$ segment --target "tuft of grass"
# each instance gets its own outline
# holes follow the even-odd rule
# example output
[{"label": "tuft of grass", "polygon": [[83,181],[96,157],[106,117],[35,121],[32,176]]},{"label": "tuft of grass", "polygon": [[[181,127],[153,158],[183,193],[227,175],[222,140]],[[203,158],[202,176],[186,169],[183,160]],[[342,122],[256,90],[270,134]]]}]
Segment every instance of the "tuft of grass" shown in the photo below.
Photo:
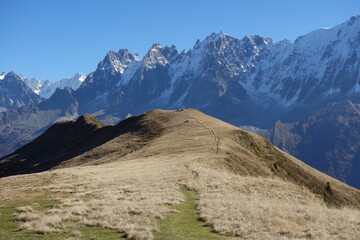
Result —
[{"label": "tuft of grass", "polygon": [[195,196],[196,195],[194,191],[190,191],[183,187],[181,187],[179,191],[183,193],[184,197],[184,201],[181,203],[171,207],[178,212],[171,215],[164,219],[161,219],[159,222],[160,231],[154,234],[157,240],[182,240],[180,239],[189,240],[193,239],[200,240],[215,240],[228,239],[213,232],[211,228],[207,226],[204,222],[200,220],[196,207],[197,207]]},{"label": "tuft of grass", "polygon": [[30,201],[19,201],[0,206],[0,240],[38,240],[47,239],[51,240],[76,239],[92,240],[101,239],[113,240],[114,239],[119,239],[119,232],[115,230],[110,230],[99,227],[86,227],[70,228],[55,233],[43,234],[31,231],[24,231],[19,229],[19,221],[16,215],[30,213],[34,211],[45,211],[58,202],[43,196],[40,196],[35,199]]},{"label": "tuft of grass", "polygon": [[329,182],[327,182],[327,184],[325,188],[326,190],[329,194],[333,194],[332,189]]}]

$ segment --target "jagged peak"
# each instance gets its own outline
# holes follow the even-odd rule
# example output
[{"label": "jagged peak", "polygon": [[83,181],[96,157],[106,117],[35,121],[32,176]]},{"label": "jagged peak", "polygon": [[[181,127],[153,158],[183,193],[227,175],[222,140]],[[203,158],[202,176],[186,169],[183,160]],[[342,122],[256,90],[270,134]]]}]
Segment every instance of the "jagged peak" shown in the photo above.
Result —
[{"label": "jagged peak", "polygon": [[175,45],[174,44],[170,46],[172,47],[165,46],[165,47],[161,49],[161,52],[165,58],[166,58],[168,62],[170,62],[179,55],[179,53]]},{"label": "jagged peak", "polygon": [[351,27],[354,23],[360,20],[360,15],[355,15],[351,17],[347,22],[347,27]]},{"label": "jagged peak", "polygon": [[85,79],[87,75],[83,73],[79,72],[77,73],[76,73],[72,76],[70,76],[60,80],[59,81],[77,80],[81,82],[83,82]]},{"label": "jagged peak", "polygon": [[163,46],[159,43],[153,43],[151,49],[161,49],[162,47]]},{"label": "jagged peak", "polygon": [[222,51],[230,45],[237,44],[235,43],[239,40],[238,39],[227,34],[222,31],[218,32],[220,33],[212,33],[203,40],[204,41],[197,40],[193,48],[193,50],[198,51],[202,51],[215,52]]},{"label": "jagged peak", "polygon": [[[2,80],[6,82],[13,82],[15,81],[20,84],[26,87],[27,89],[28,87],[24,81],[23,80],[24,77],[12,71],[4,73],[4,75],[0,76],[1,78],[0,80]],[[30,87],[29,89],[31,90]]]},{"label": "jagged peak", "polygon": [[225,33],[222,30],[218,33],[214,33],[213,31],[210,35],[205,38],[205,41],[210,41],[215,42],[219,40],[219,39],[224,40],[228,40],[230,38],[234,38],[229,35]]},{"label": "jagged peak", "polygon": [[128,58],[132,58],[134,61],[139,60],[138,58],[138,54],[133,54],[127,49],[119,49],[117,53],[115,51],[111,50],[108,51],[103,61],[108,60],[120,60],[120,61]]},{"label": "jagged peak", "polygon": [[134,54],[132,53],[127,49],[119,49],[119,50],[117,54],[117,55],[120,60],[124,60],[128,59],[132,61],[140,61],[139,55],[138,54]]},{"label": "jagged peak", "polygon": [[168,50],[170,48],[166,46],[165,48],[162,47],[160,43],[154,43],[149,50],[145,56],[143,62],[143,66],[147,69],[151,69],[156,68],[156,65],[159,64],[163,66],[167,65],[169,61],[168,60],[164,55],[163,52],[164,48]]},{"label": "jagged peak", "polygon": [[254,45],[259,46],[264,45],[268,45],[272,43],[273,42],[271,38],[264,37],[259,35],[247,35],[240,41],[248,42]]},{"label": "jagged peak", "polygon": [[128,54],[131,52],[127,49],[119,49],[117,55],[119,56],[123,56]]},{"label": "jagged peak", "polygon": [[231,42],[235,42],[237,39],[227,34],[222,31],[218,32],[220,33],[212,33],[203,40],[204,41],[197,40],[193,48],[193,50],[206,49],[210,49],[210,51],[212,51],[216,49],[218,50],[222,50],[228,46]]},{"label": "jagged peak", "polygon": [[117,55],[115,51],[111,50],[109,50],[106,55],[104,59],[107,59],[111,61],[112,59],[116,59],[117,57]]},{"label": "jagged peak", "polygon": [[16,74],[14,71],[10,71],[10,72],[5,73],[4,77],[7,77],[5,76],[10,77],[15,77],[20,78],[20,75]]},{"label": "jagged peak", "polygon": [[200,44],[202,42],[198,39],[197,38],[195,45],[196,46]]},{"label": "jagged peak", "polygon": [[120,73],[122,74],[127,67],[131,64],[131,63],[136,62],[141,60],[137,54],[133,54],[127,49],[121,49],[116,53],[116,52],[111,50],[107,52],[107,53],[103,60],[99,63],[97,68],[101,71],[105,71],[110,70],[112,74],[113,73]]}]

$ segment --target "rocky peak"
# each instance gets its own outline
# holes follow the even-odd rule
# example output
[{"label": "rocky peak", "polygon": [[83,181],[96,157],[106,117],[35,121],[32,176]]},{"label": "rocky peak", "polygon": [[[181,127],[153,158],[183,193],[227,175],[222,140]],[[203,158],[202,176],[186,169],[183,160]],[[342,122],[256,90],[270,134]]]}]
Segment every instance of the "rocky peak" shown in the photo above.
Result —
[{"label": "rocky peak", "polygon": [[168,64],[169,62],[163,54],[163,50],[162,46],[158,43],[154,43],[145,56],[143,62],[143,67],[147,70],[153,69],[157,67],[157,65],[161,65],[164,66]]},{"label": "rocky peak", "polygon": [[9,80],[7,81],[15,80],[19,80],[20,82],[21,78],[20,75],[19,75],[12,71],[8,72],[3,75],[3,80]]},{"label": "rocky peak", "polygon": [[120,49],[117,54],[118,57],[121,63],[125,64],[123,65],[128,65],[134,62],[140,61],[138,54],[133,54],[127,49]]},{"label": "rocky peak", "polygon": [[86,74],[79,72],[80,73],[76,73],[73,77],[66,78],[69,79],[76,79],[81,82],[83,82],[85,80],[86,76]]},{"label": "rocky peak", "polygon": [[258,35],[248,35],[241,39],[239,46],[240,48],[248,53],[257,54],[263,49],[265,49],[269,47],[272,43],[272,40],[269,38],[265,38]]},{"label": "rocky peak", "polygon": [[22,79],[21,76],[11,71],[2,75],[2,79],[0,82],[0,108],[4,108],[7,109],[20,107],[24,105],[31,104],[36,104],[40,102],[41,98],[34,93],[25,83]]},{"label": "rocky peak", "polygon": [[39,104],[39,108],[42,110],[57,109],[61,110],[64,114],[69,116],[73,116],[77,115],[78,105],[78,101],[74,98],[73,93],[73,89],[69,87],[65,87],[64,89],[57,88],[53,95],[47,100],[42,102],[43,103]]},{"label": "rocky peak", "polygon": [[[207,45],[206,46],[207,51],[211,53],[216,52],[221,52],[230,45],[234,42],[236,41],[236,39],[228,35],[221,31],[221,32],[217,34],[213,33],[207,37],[205,39],[202,43],[203,45]],[[200,44],[198,43],[198,41],[196,45]]]},{"label": "rocky peak", "polygon": [[133,54],[126,49],[120,49],[117,53],[113,51],[108,51],[107,55],[105,57],[98,65],[97,69],[101,71],[109,71],[112,73],[121,73],[121,75],[124,71],[131,63],[139,61],[139,59],[138,55],[134,54]]},{"label": "rocky peak", "polygon": [[0,83],[3,88],[7,88],[15,90],[17,87],[20,91],[20,89],[24,91],[29,91],[29,89],[32,93],[32,90],[22,81],[22,77],[12,71],[11,72],[5,73],[1,82]]},{"label": "rocky peak", "polygon": [[258,46],[259,47],[263,46],[267,46],[272,43],[272,40],[270,38],[266,38],[258,35],[247,35],[249,36],[245,36],[242,41],[249,43],[254,46]]},{"label": "rocky peak", "polygon": [[346,25],[348,26],[346,27],[350,27],[353,26],[355,22],[358,24],[360,24],[360,15],[354,15],[356,16],[352,16],[349,20]]},{"label": "rocky peak", "polygon": [[161,51],[163,55],[168,61],[169,62],[170,62],[174,59],[179,55],[179,53],[175,45],[170,46],[172,47],[165,46],[162,50],[161,48]]},{"label": "rocky peak", "polygon": [[206,42],[215,42],[221,40],[225,40],[230,37],[230,36],[226,34],[222,31],[218,32],[220,33],[216,33],[212,32],[209,36],[208,35],[205,39]]}]

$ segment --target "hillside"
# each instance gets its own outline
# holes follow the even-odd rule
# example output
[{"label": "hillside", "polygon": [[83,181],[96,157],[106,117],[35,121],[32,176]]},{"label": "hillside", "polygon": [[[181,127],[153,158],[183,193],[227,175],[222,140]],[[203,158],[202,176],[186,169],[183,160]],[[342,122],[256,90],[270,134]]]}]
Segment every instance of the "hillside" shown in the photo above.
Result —
[{"label": "hillside", "polygon": [[359,174],[360,166],[360,146],[359,131],[360,127],[359,114],[360,105],[355,103],[350,100],[343,100],[345,101],[331,102],[323,107],[303,121],[289,122],[284,122],[278,121],[274,126],[268,137],[275,145],[300,159],[311,166],[348,184],[356,188],[360,188],[360,178]]},{"label": "hillside", "polygon": [[[245,131],[193,109],[176,111],[154,110],[142,115],[131,117],[113,126],[106,126],[89,115],[84,115],[77,120],[56,123],[38,138],[13,153],[0,160],[1,176],[23,173],[45,171],[34,174],[5,177],[0,179],[0,220],[6,222],[4,210],[14,213],[17,224],[1,229],[0,237],[19,236],[34,233],[48,233],[36,236],[43,239],[63,239],[67,237],[89,239],[90,234],[106,234],[107,238],[94,235],[94,239],[114,239],[120,236],[135,239],[196,239],[185,222],[182,231],[176,221],[189,218],[195,227],[194,234],[201,233],[203,239],[247,238],[252,239],[358,239],[360,219],[360,191],[317,171],[278,149],[261,136]],[[182,238],[176,232],[184,231],[189,236]],[[53,202],[44,207],[41,202],[46,199]],[[193,213],[199,213],[199,219],[189,217]],[[196,209],[192,208],[192,201],[196,201]],[[11,233],[12,227],[21,231]],[[196,224],[200,220],[205,224]],[[213,231],[202,231],[209,228]]]}]

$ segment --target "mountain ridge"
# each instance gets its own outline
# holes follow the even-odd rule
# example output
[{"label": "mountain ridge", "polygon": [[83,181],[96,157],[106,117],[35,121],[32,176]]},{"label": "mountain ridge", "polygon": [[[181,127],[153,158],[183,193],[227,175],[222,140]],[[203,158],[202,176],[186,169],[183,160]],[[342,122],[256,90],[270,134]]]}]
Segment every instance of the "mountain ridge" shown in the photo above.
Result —
[{"label": "mountain ridge", "polygon": [[[15,236],[26,238],[32,237],[37,238],[43,234],[45,238],[62,238],[75,235],[71,231],[79,229],[76,238],[88,239],[95,236],[104,237],[148,240],[161,238],[164,233],[163,223],[168,224],[170,218],[181,216],[200,227],[194,229],[195,234],[188,234],[189,227],[181,223],[182,232],[177,230],[178,221],[168,226],[173,230],[164,239],[184,238],[189,239],[231,239],[238,238],[261,239],[307,239],[311,238],[328,239],[355,239],[359,236],[360,210],[360,191],[314,169],[273,146],[268,140],[256,134],[245,131],[193,109],[165,110],[155,109],[138,116],[129,117],[113,127],[93,125],[94,119],[87,114],[75,121],[62,121],[49,128],[44,134],[8,157],[0,160],[0,169],[4,169],[5,162],[14,160],[19,167],[34,166],[28,173],[38,173],[4,177],[0,178],[0,195],[4,202],[0,210],[4,224],[0,225],[1,234],[6,238]],[[52,166],[47,165],[47,160],[53,163],[60,153],[69,155]],[[197,197],[190,203],[182,193],[184,189]],[[200,229],[208,231],[208,235],[198,235]],[[184,204],[190,204],[189,208],[176,208]],[[81,138],[83,129],[88,136]],[[8,223],[12,223],[13,228],[7,228]],[[189,209],[193,213],[190,221]]]},{"label": "mountain ridge", "polygon": [[[194,154],[209,154],[221,160],[221,165],[239,174],[254,176],[276,176],[282,179],[304,186],[316,194],[322,195],[329,204],[336,206],[355,206],[360,207],[360,201],[351,197],[360,196],[360,192],[347,186],[346,191],[349,195],[342,195],[342,190],[346,185],[319,172],[271,145],[269,141],[255,134],[240,129],[193,109],[186,109],[179,111],[153,110],[139,116],[131,117],[113,126],[105,126],[90,115],[83,115],[75,121],[61,121],[56,123],[43,134],[33,141],[7,157],[0,159],[1,169],[3,169],[2,176],[6,176],[6,170],[9,174],[30,173],[52,169],[72,167],[87,165],[96,165],[139,158],[144,155],[167,156],[178,156],[187,152],[194,152]],[[193,131],[201,133],[198,137],[201,141],[189,137]],[[325,188],[326,182],[330,182],[333,191],[331,195]],[[164,139],[173,138],[171,145],[163,145]],[[186,140],[180,141],[186,135]],[[46,147],[47,151],[40,151]]]},{"label": "mountain ridge", "polygon": [[[82,73],[76,73],[75,75],[59,80],[55,81],[47,80],[41,80],[34,78],[29,78],[19,74],[18,75],[26,84],[29,88],[31,88],[33,92],[43,98],[48,99],[50,98],[57,88],[63,89],[67,87],[69,87],[75,90],[80,87],[80,86],[85,79],[86,75]],[[5,75],[8,73],[4,72],[3,74]]]},{"label": "mountain ridge", "polygon": [[[356,38],[357,34],[347,34],[343,32],[359,32],[359,16],[352,18],[348,21],[333,28],[317,30],[300,37],[293,42],[285,41],[274,42],[270,39],[254,35],[246,36],[242,39],[237,39],[223,33],[212,34],[202,41],[198,41],[191,50],[183,52],[178,52],[175,46],[163,48],[160,44],[154,44],[145,55],[142,60],[138,58],[118,73],[117,77],[112,80],[114,88],[108,87],[101,89],[92,97],[83,102],[90,102],[101,97],[105,108],[111,108],[118,106],[124,109],[110,114],[125,116],[131,111],[125,107],[131,103],[140,109],[139,113],[158,106],[163,108],[194,107],[217,116],[215,110],[207,111],[207,104],[216,109],[218,101],[225,101],[227,105],[246,110],[245,105],[255,108],[257,112],[272,110],[277,118],[290,109],[304,106],[309,101],[320,103],[338,97],[349,96],[353,94],[358,95],[356,82],[358,77],[355,71],[353,76],[348,75],[349,70],[345,70],[344,65],[337,68],[334,62],[351,65],[354,70],[359,63],[356,59],[358,49],[352,43]],[[337,39],[329,39],[322,48],[317,52],[307,46],[312,45],[314,35],[335,35],[331,33],[337,31],[343,33],[336,37],[342,39],[339,44]],[[315,57],[323,61],[322,74],[312,67],[303,67],[305,74],[296,78],[290,77],[292,73],[300,72],[295,66],[302,66],[301,61],[317,61]],[[237,119],[219,114],[223,120],[230,122],[243,124],[247,121],[245,117]],[[98,68],[88,81],[104,82],[97,72],[104,69]],[[330,51],[338,54],[342,59],[327,61],[326,56],[331,56]],[[347,80],[342,90],[338,83],[340,77]],[[309,52],[305,54],[300,54],[298,48]],[[162,54],[162,52],[171,52],[171,56]],[[277,73],[280,68],[284,69],[281,74]],[[257,124],[270,126],[266,122]],[[334,78],[329,78],[335,70]],[[253,115],[248,108],[249,115]],[[206,88],[207,94],[203,93]],[[340,46],[343,50],[339,52]],[[303,83],[304,78],[308,79]],[[348,50],[348,55],[344,54]]]},{"label": "mountain ridge", "polygon": [[19,76],[13,72],[3,73],[0,78],[0,112],[5,111],[8,109],[13,109],[21,107],[25,105],[37,104],[42,101],[41,97],[37,96],[22,80],[20,76]]}]

